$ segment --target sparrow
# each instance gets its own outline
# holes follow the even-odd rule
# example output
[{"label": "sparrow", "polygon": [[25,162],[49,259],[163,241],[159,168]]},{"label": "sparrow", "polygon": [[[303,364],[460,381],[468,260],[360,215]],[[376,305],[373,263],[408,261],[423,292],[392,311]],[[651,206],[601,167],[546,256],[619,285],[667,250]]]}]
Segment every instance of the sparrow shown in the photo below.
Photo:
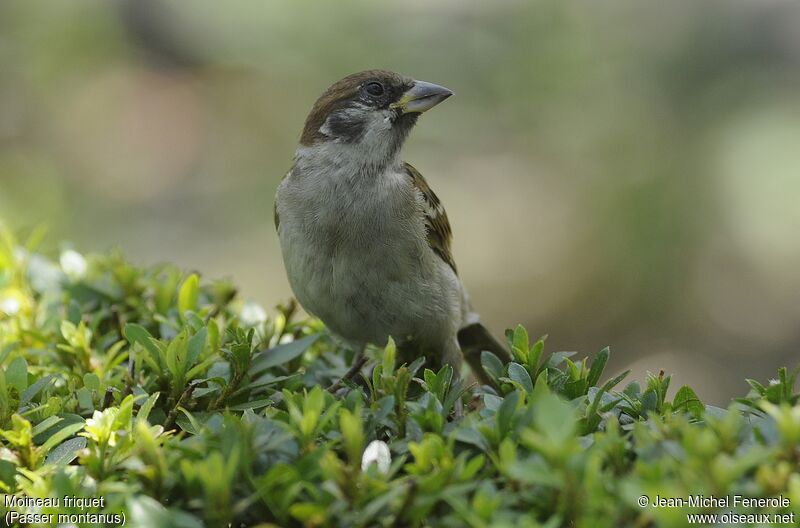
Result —
[{"label": "sparrow", "polygon": [[391,335],[401,349],[452,366],[457,374],[466,358],[476,376],[484,382],[487,378],[480,367],[480,350],[490,350],[508,362],[508,353],[488,332],[473,309],[452,254],[452,232],[444,206],[419,171],[401,159],[402,146],[421,115],[454,94],[447,88],[384,70],[369,70],[349,75],[331,85],[316,101],[305,121],[292,166],[279,185],[275,198],[274,218],[289,283],[299,303],[345,343],[360,351],[367,343],[383,346]]}]

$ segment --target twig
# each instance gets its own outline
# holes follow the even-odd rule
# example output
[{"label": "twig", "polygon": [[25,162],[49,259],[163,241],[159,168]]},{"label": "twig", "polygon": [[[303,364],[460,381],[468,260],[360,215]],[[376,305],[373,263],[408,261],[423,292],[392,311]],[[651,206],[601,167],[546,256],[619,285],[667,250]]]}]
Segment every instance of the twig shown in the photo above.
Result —
[{"label": "twig", "polygon": [[117,389],[112,387],[108,387],[105,393],[104,398],[102,405],[103,410],[110,407],[113,402],[113,397],[114,393]]},{"label": "twig", "polygon": [[171,409],[163,425],[164,429],[167,430],[171,429],[176,419],[179,408],[185,405],[185,403],[191,396],[194,390],[199,383],[195,380],[188,385],[176,403]]},{"label": "twig", "polygon": [[362,346],[354,358],[353,363],[349,370],[345,374],[345,375],[330,386],[327,390],[331,393],[335,393],[342,385],[345,380],[350,380],[358,374],[366,362],[367,360],[365,353],[366,346]]},{"label": "twig", "polygon": [[124,388],[123,393],[123,397],[132,394],[133,390],[135,371],[135,361],[132,353],[133,351],[131,346],[128,353],[128,365]]},{"label": "twig", "polygon": [[214,302],[212,307],[208,314],[207,313],[204,319],[204,323],[207,325],[211,319],[215,318],[231,301],[236,295],[238,292],[235,288],[230,291],[228,296],[219,302]]}]

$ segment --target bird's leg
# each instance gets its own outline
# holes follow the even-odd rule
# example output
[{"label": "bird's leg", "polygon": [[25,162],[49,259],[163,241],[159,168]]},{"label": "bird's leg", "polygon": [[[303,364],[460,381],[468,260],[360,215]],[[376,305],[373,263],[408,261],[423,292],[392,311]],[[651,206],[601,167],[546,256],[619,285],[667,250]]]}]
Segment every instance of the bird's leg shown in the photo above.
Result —
[{"label": "bird's leg", "polygon": [[464,416],[464,406],[462,401],[460,397],[459,397],[456,401],[454,405],[454,418],[457,420],[461,420]]},{"label": "bird's leg", "polygon": [[366,362],[367,360],[365,353],[366,345],[363,345],[356,353],[354,357],[353,362],[349,370],[344,375],[344,376],[331,385],[327,390],[332,393],[335,393],[342,385],[345,380],[350,380],[358,374]]}]

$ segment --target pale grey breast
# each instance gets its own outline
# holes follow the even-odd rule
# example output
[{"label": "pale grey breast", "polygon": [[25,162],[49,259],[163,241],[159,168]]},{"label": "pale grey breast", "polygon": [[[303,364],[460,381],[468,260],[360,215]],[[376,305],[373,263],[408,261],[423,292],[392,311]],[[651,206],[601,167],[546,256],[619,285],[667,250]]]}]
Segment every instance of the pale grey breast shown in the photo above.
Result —
[{"label": "pale grey breast", "polygon": [[460,310],[461,294],[458,280],[446,264],[428,247],[420,208],[425,206],[402,166],[363,179],[355,185],[350,179],[356,177],[343,166],[332,172],[330,164],[324,175],[300,164],[282,183],[278,192],[279,233],[289,280],[301,305],[320,318],[336,333],[349,340],[382,344],[389,334],[399,340],[410,336],[438,340],[450,330],[453,310]]}]

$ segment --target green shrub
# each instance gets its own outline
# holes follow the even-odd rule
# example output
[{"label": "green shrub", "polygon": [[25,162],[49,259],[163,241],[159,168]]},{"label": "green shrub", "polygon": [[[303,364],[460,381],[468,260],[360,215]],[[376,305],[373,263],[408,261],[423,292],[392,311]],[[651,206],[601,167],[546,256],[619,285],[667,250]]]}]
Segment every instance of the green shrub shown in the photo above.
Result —
[{"label": "green shrub", "polygon": [[[171,266],[136,267],[116,253],[86,257],[67,251],[57,264],[18,243],[6,229],[0,234],[0,490],[21,500],[72,497],[104,500],[101,506],[0,504],[1,512],[85,515],[70,520],[78,526],[119,522],[86,515],[124,515],[127,526],[540,526],[555,527],[686,526],[688,513],[800,514],[800,407],[794,385],[797,374],[781,368],[778,379],[764,386],[750,379],[751,393],[724,409],[703,405],[690,387],[681,387],[672,399],[666,397],[671,378],[662,373],[620,388],[626,373],[602,381],[609,350],[601,350],[592,361],[573,361],[570,353],[545,353],[543,339],[532,342],[522,326],[507,334],[514,361],[506,365],[486,351],[481,360],[495,387],[465,387],[449,366],[433,372],[419,360],[410,365],[396,364],[394,343],[368,351],[375,367],[369,379],[349,383],[334,395],[325,390],[344,374],[353,355],[335,346],[318,321],[297,319],[294,304],[281,305],[269,318],[258,306],[238,300],[232,286],[224,282],[206,283]],[[658,498],[729,497],[729,507],[640,507],[643,494],[650,504]],[[788,504],[752,506],[733,503],[734,497],[786,497]]]}]

